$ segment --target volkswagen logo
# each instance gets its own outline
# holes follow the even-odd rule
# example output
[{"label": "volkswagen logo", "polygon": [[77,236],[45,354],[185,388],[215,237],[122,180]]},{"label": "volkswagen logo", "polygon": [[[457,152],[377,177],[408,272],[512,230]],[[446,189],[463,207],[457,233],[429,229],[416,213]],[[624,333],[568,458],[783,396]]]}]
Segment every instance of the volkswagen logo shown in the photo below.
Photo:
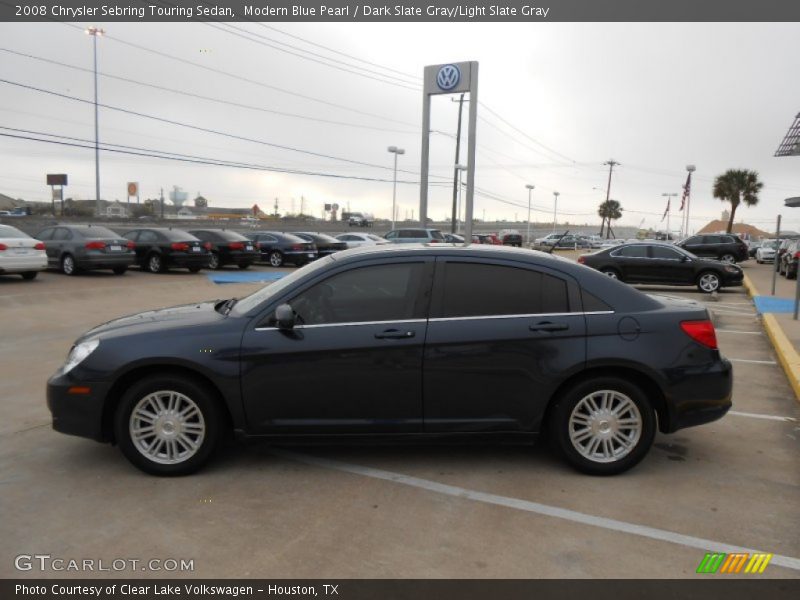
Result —
[{"label": "volkswagen logo", "polygon": [[449,64],[441,67],[438,72],[436,80],[438,87],[442,90],[447,91],[453,89],[459,84],[461,76],[460,69],[455,65]]}]

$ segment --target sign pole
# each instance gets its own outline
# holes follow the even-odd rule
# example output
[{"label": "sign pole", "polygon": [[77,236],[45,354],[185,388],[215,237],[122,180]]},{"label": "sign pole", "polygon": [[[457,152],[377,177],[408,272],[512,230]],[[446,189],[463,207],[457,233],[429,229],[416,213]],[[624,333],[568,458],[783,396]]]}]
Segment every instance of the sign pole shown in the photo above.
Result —
[{"label": "sign pole", "polygon": [[470,66],[469,113],[469,118],[467,176],[467,191],[465,211],[465,224],[464,235],[465,243],[470,243],[472,239],[473,221],[474,193],[474,186],[476,143],[476,132],[478,97],[478,62],[472,62]]},{"label": "sign pole", "polygon": [[773,266],[772,280],[771,295],[774,296],[776,287],[776,281],[778,261],[778,251],[781,243],[780,236],[781,219],[781,215],[778,215],[777,219],[776,230],[776,239],[777,237],[775,255]]}]

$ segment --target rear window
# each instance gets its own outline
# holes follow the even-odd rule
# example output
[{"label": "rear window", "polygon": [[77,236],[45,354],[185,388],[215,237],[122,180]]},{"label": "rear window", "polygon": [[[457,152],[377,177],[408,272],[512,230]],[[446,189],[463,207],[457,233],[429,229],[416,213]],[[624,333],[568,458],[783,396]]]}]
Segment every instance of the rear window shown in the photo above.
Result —
[{"label": "rear window", "polygon": [[613,256],[646,258],[648,256],[647,251],[647,246],[639,245],[633,245],[631,246],[624,246],[612,252]]},{"label": "rear window", "polygon": [[194,241],[198,239],[186,231],[177,229],[172,230],[163,230],[159,232],[161,235],[165,236],[168,240],[173,241]]},{"label": "rear window", "polygon": [[209,239],[219,239],[227,241],[249,241],[249,239],[243,235],[233,231],[219,230],[198,230],[197,234],[205,236]]},{"label": "rear window", "polygon": [[447,264],[444,275],[443,289],[442,317],[459,317],[505,315],[515,315],[569,312],[569,306],[566,282],[554,276],[526,269],[497,265],[453,262]]},{"label": "rear window", "polygon": [[0,225],[0,238],[29,238],[29,236],[25,234],[21,231],[13,227],[9,226]]},{"label": "rear window", "polygon": [[442,233],[438,230],[434,230],[430,232],[430,235],[431,239],[441,240],[445,239]]},{"label": "rear window", "polygon": [[116,233],[105,227],[99,226],[94,226],[90,227],[74,227],[73,230],[83,237],[86,238],[119,238],[120,236]]}]

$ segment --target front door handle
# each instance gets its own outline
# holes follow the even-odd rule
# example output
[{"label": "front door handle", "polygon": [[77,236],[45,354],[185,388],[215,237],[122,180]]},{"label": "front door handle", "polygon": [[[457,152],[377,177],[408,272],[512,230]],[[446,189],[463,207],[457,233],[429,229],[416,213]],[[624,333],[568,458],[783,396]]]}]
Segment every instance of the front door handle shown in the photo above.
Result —
[{"label": "front door handle", "polygon": [[411,338],[415,336],[415,331],[400,331],[396,329],[388,329],[380,333],[376,333],[375,336],[376,339],[406,339]]},{"label": "front door handle", "polygon": [[530,331],[543,331],[547,332],[562,331],[569,329],[569,325],[565,323],[541,322],[529,326]]}]

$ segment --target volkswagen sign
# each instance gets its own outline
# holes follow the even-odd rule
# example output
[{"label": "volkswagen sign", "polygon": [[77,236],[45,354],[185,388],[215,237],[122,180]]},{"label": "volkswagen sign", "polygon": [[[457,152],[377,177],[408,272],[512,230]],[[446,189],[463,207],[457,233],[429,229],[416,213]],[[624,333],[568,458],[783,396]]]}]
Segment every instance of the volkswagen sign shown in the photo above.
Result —
[{"label": "volkswagen sign", "polygon": [[461,79],[461,73],[459,67],[453,64],[448,64],[442,66],[439,70],[436,79],[437,84],[440,89],[444,91],[449,91],[456,87],[459,83]]}]

